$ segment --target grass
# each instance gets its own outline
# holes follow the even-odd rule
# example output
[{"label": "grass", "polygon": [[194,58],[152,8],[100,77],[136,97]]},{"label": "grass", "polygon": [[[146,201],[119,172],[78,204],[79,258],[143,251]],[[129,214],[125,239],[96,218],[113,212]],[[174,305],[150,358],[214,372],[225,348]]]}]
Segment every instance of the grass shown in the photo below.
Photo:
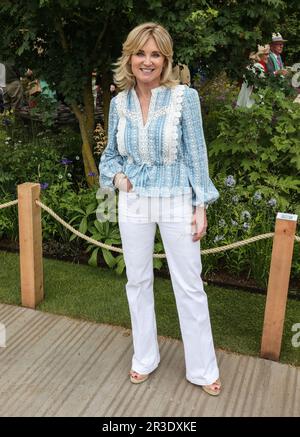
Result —
[{"label": "grass", "polygon": [[[75,264],[54,260],[44,259],[45,299],[36,309],[44,311],[101,323],[105,323],[130,328],[130,317],[124,288],[126,281],[125,275],[119,276],[110,270]],[[265,303],[265,296],[237,290],[227,289],[211,285],[206,287],[209,303],[213,333],[216,347],[238,353],[250,355],[259,355]],[[180,333],[175,303],[170,280],[159,278],[155,278],[155,296],[158,331],[160,335],[176,338],[180,338]],[[19,278],[19,257],[15,254],[0,251],[0,302],[10,304],[20,305]],[[292,328],[293,324],[300,322],[300,301],[288,300],[280,361],[300,366],[300,348],[293,347],[291,341],[293,335]]]}]

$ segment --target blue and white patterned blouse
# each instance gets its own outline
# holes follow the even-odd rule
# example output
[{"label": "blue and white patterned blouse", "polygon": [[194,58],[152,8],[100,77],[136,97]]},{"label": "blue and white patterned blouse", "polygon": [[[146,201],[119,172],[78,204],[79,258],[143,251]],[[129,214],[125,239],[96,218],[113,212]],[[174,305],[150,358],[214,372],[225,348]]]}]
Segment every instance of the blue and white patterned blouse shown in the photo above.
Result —
[{"label": "blue and white patterned blouse", "polygon": [[206,205],[216,200],[219,194],[209,177],[207,153],[203,130],[199,97],[197,91],[184,85],[178,85],[171,88],[161,86],[151,90],[152,94],[146,124],[144,125],[140,103],[134,88],[121,92],[111,100],[109,118],[108,141],[107,147],[102,155],[99,167],[101,187],[107,187],[114,188],[113,179],[116,173],[123,172],[129,179],[135,192],[143,196],[173,196],[192,192],[193,205]]}]

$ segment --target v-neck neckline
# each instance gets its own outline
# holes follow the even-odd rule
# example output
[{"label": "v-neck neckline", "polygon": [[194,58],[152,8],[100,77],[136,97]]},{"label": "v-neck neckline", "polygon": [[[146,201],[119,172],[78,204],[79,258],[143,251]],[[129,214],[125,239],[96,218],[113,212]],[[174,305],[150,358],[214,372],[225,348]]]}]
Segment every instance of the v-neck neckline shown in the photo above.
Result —
[{"label": "v-neck neckline", "polygon": [[132,88],[132,91],[135,103],[136,108],[138,113],[140,126],[144,129],[146,129],[151,121],[155,106],[157,94],[159,89],[161,89],[161,86],[151,89],[151,94],[149,106],[148,111],[147,118],[145,124],[144,122],[141,104],[137,94],[135,88]]}]

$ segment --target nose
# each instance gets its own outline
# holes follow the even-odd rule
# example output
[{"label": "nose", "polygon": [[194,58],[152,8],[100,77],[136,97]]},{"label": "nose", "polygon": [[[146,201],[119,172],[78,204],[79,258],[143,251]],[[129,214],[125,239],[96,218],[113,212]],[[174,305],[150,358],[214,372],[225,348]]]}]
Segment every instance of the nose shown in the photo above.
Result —
[{"label": "nose", "polygon": [[144,61],[144,65],[147,66],[151,65],[152,64],[151,57],[150,55],[146,55]]}]

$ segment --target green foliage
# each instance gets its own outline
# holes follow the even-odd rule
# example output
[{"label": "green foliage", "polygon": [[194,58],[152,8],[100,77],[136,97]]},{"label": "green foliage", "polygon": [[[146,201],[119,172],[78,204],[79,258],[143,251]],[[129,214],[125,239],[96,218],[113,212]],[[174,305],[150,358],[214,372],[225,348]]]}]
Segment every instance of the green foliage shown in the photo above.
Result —
[{"label": "green foliage", "polygon": [[35,106],[30,110],[30,115],[34,118],[38,117],[41,121],[46,127],[50,127],[54,125],[57,113],[58,103],[56,100],[49,97],[41,93],[37,96],[30,100],[35,102]]},{"label": "green foliage", "polygon": [[228,78],[225,72],[214,78],[206,80],[204,83],[199,79],[195,81],[195,86],[199,92],[201,104],[203,123],[206,141],[208,144],[216,138],[219,132],[218,127],[221,115],[225,105],[231,105],[235,102],[238,89],[237,83],[231,83]]},{"label": "green foliage", "polygon": [[254,86],[254,89],[258,90],[268,88],[272,89],[273,93],[279,91],[285,95],[283,96],[294,98],[297,96],[297,91],[292,85],[292,80],[295,72],[289,71],[286,76],[280,75],[264,74],[254,65],[246,68],[244,72],[244,78],[249,86]]},{"label": "green foliage", "polygon": [[[277,193],[271,193],[262,186],[257,190],[243,184],[231,175],[224,177],[220,174],[214,181],[220,193],[220,199],[213,206],[208,209],[208,233],[203,241],[202,248],[218,247],[265,233],[274,232],[276,211],[281,210],[283,206]],[[232,275],[254,279],[259,286],[266,287],[268,278],[272,246],[272,239],[260,241],[225,252],[203,256],[203,269],[206,274],[225,271]],[[297,276],[297,272],[293,267],[293,275]],[[300,263],[295,259],[295,268]],[[293,208],[292,204],[288,207]]]},{"label": "green foliage", "polygon": [[144,21],[157,21],[166,26],[174,39],[175,59],[183,62],[199,64],[199,59],[212,75],[225,69],[232,76],[241,78],[241,68],[247,62],[248,54],[259,43],[269,42],[272,31],[285,31],[289,39],[288,52],[289,59],[296,58],[299,53],[297,38],[299,27],[299,2],[280,0],[183,0],[179,1],[161,0],[146,0],[142,2],[135,0],[67,0],[58,2],[54,0],[31,0],[26,2],[7,0],[0,6],[0,23],[2,34],[0,45],[2,56],[12,57],[11,47],[14,47],[18,62],[25,68],[29,66],[39,75],[45,76],[46,82],[55,84],[55,89],[64,94],[68,100],[83,101],[82,90],[89,81],[91,72],[96,69],[103,73],[110,72],[112,64],[120,54],[122,42],[131,28]]},{"label": "green foliage", "polygon": [[68,102],[74,101],[83,102],[83,88],[90,80],[92,71],[97,68],[102,72],[109,70],[111,65],[120,49],[120,43],[124,33],[124,24],[128,23],[126,16],[131,4],[130,0],[117,0],[113,2],[108,0],[94,1],[85,0],[47,1],[31,0],[26,2],[20,1],[7,1],[0,8],[0,23],[4,38],[0,43],[2,56],[12,57],[11,46],[15,47],[18,63],[25,68],[29,66],[35,73],[36,77],[42,77],[58,91],[63,94]]},{"label": "green foliage", "polygon": [[[194,23],[188,35],[179,44],[180,53],[184,59],[188,61],[201,59],[201,68],[211,77],[225,70],[232,79],[241,78],[241,72],[247,61],[249,52],[254,50],[258,43],[265,43],[270,41],[272,31],[279,26],[282,21],[281,17],[288,2],[280,0],[235,0],[231,1],[213,0],[209,2],[202,1],[196,2],[195,6],[204,11],[204,15],[211,11],[207,16],[207,26],[203,20],[203,11],[198,14],[192,11],[186,21],[187,24]],[[184,55],[184,47],[188,48],[188,59]],[[200,25],[197,25],[197,20],[200,20]]]},{"label": "green foliage", "polygon": [[286,207],[292,199],[296,200],[300,182],[299,178],[300,162],[300,106],[285,97],[282,92],[267,87],[259,90],[254,97],[257,103],[251,108],[234,108],[230,105],[225,106],[219,118],[219,136],[209,144],[209,152],[213,174],[235,174],[243,184],[253,191],[260,190],[267,195],[278,193],[280,201]]},{"label": "green foliage", "polygon": [[[37,182],[49,186],[66,180],[72,186],[71,182],[75,182],[78,170],[81,175],[83,170],[77,162],[81,160],[77,154],[79,147],[78,135],[69,130],[62,131],[54,135],[50,132],[41,132],[33,139],[26,143],[26,134],[22,135],[19,131],[13,131],[10,126],[9,130],[13,133],[13,137],[7,136],[6,132],[0,129],[0,152],[1,156],[0,169],[0,173],[1,189],[3,193],[16,193],[16,185],[25,182]],[[68,149],[69,153],[66,158],[65,154]]]},{"label": "green foliage", "polygon": [[[147,0],[143,2],[135,0],[63,0],[59,2],[53,0],[5,1],[0,5],[0,25],[1,29],[0,50],[3,58],[13,57],[23,69],[31,67],[37,76],[43,78],[66,97],[66,101],[80,103],[86,120],[84,90],[91,85],[91,72],[95,69],[104,74],[111,75],[111,66],[121,52],[121,44],[130,29],[143,21],[157,21],[166,26],[174,39],[175,59],[200,66],[212,77],[225,70],[230,77],[241,77],[244,64],[248,62],[248,54],[259,43],[268,43],[272,31],[279,31],[290,40],[287,46],[288,59],[298,61],[299,2],[278,0],[180,0]],[[201,85],[203,115],[213,179],[218,174],[222,199],[209,210],[210,229],[206,242],[216,245],[259,233],[273,230],[275,210],[269,210],[262,200],[261,205],[252,204],[252,196],[259,190],[265,202],[276,197],[278,207],[295,213],[299,202],[299,107],[284,97],[283,90],[266,87],[257,93],[256,103],[251,110],[233,109],[231,103],[237,87],[224,78]],[[111,241],[120,246],[120,237],[115,223],[104,224],[95,220],[96,200],[94,190],[85,190],[76,161],[80,149],[72,147],[74,134],[59,135],[54,139],[45,135],[30,137],[25,131],[36,130],[37,125],[33,124],[22,131],[17,126],[14,114],[8,114],[4,120],[8,120],[5,130],[0,131],[0,182],[1,202],[15,196],[16,184],[29,180],[45,184],[42,199],[67,221],[85,233],[105,242]],[[267,241],[221,255],[214,255],[204,259],[206,272],[222,266],[237,273],[244,272],[265,284],[269,252]],[[44,239],[55,239],[69,242],[70,234],[47,214],[43,214]],[[0,213],[0,234],[13,237],[17,236],[15,215],[10,208]],[[228,192],[224,193],[223,180],[226,174],[233,174],[239,183],[236,188],[242,199],[239,204],[233,205]],[[124,259],[103,249],[102,254],[107,263],[119,273],[124,270]],[[240,217],[243,210],[249,210],[252,218],[250,227],[245,226]],[[90,263],[95,265],[99,252],[99,248],[88,248],[91,253]],[[155,243],[155,252],[162,253],[164,249],[158,232]],[[155,269],[166,265],[165,260],[154,259]],[[299,274],[300,268],[297,262],[293,271]],[[218,224],[222,218],[226,221],[225,227]],[[257,263],[258,254],[266,263]],[[62,158],[74,162],[62,164]],[[215,237],[224,235],[220,241],[214,241]],[[232,224],[231,220],[239,222],[238,226]],[[42,114],[49,116],[45,107]]]},{"label": "green foliage", "polygon": [[283,21],[280,27],[278,25],[278,30],[282,32],[284,28],[284,36],[288,41],[286,44],[284,51],[286,62],[287,65],[291,65],[297,62],[300,62],[300,46],[299,42],[300,24],[300,2],[297,0],[291,0],[287,3],[287,7],[283,16]]}]

